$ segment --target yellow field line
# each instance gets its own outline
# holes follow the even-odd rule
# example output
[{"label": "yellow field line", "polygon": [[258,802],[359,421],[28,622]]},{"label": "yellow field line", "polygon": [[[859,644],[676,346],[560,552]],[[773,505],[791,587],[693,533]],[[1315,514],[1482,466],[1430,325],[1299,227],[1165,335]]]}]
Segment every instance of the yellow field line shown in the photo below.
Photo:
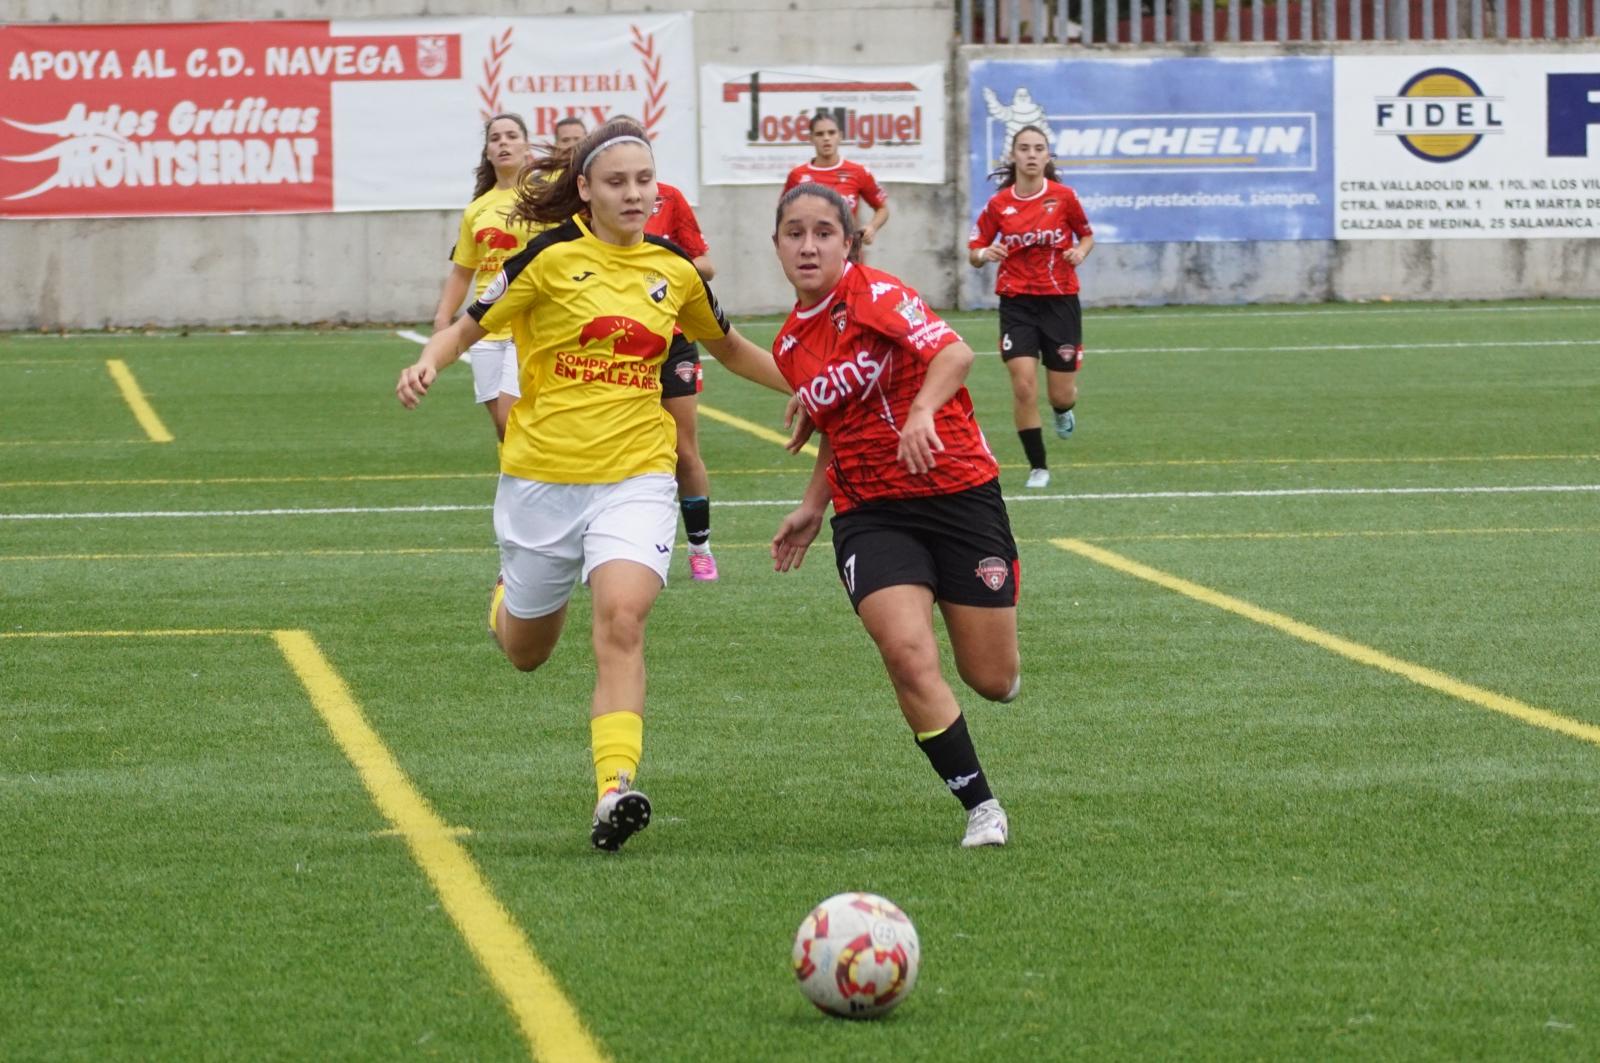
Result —
[{"label": "yellow field line", "polygon": [[118,386],[123,398],[131,409],[139,424],[153,442],[162,443],[172,442],[174,438],[151,406],[128,366],[120,359],[107,359],[105,364],[111,376]]},{"label": "yellow field line", "polygon": [[1441,672],[1385,654],[1371,647],[1345,639],[1268,610],[1075,539],[1051,539],[1053,545],[1119,571],[1279,631],[1367,666],[1393,673],[1419,685],[1533,725],[1600,746],[1600,728],[1461,681]]},{"label": "yellow field line", "polygon": [[65,631],[0,631],[0,639],[94,638],[107,637],[138,637],[143,638],[217,636],[254,636],[270,634],[267,629],[151,629],[147,630],[87,630]]},{"label": "yellow field line", "polygon": [[280,630],[271,635],[305,688],[333,736],[355,768],[374,803],[403,838],[478,961],[507,1002],[534,1056],[552,1063],[588,1063],[607,1059],[548,970],[535,955],[523,931],[499,902],[454,833],[420,794],[360,711],[346,685],[306,631]]},{"label": "yellow field line", "polygon": [[[697,410],[700,414],[773,443],[783,446],[787,444],[789,437],[745,419],[700,403]],[[808,443],[803,447],[801,452],[813,457],[817,457],[818,451],[816,445]]]}]

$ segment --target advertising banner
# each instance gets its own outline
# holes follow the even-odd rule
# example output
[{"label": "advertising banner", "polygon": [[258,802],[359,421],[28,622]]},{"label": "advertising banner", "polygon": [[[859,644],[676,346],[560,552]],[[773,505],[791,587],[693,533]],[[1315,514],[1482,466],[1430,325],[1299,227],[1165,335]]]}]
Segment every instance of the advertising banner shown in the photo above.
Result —
[{"label": "advertising banner", "polygon": [[702,172],[706,184],[782,184],[791,168],[814,157],[808,133],[812,116],[824,110],[837,119],[841,132],[840,155],[867,167],[879,182],[938,183],[945,182],[945,66],[937,65],[869,67],[792,66],[779,69],[707,65],[701,67],[700,83]]},{"label": "advertising banner", "polygon": [[505,110],[523,115],[536,142],[550,139],[556,118],[576,115],[591,125],[619,112],[640,118],[652,135],[662,176],[697,199],[692,16],[678,14],[584,18],[439,19],[0,26],[0,217],[69,217],[436,209],[459,208],[469,199],[486,115]]},{"label": "advertising banner", "polygon": [[1339,239],[1594,237],[1600,229],[1600,55],[1522,53],[1516,55],[1352,56],[1335,59],[1337,230]]},{"label": "advertising banner", "polygon": [[983,60],[971,63],[969,83],[969,215],[975,218],[996,187],[988,176],[1004,159],[1011,137],[1026,124],[1039,127],[1050,140],[1061,182],[1076,190],[1099,242],[1144,242],[1330,239],[1332,235],[1332,60],[1324,57],[1217,59],[1186,58]]}]

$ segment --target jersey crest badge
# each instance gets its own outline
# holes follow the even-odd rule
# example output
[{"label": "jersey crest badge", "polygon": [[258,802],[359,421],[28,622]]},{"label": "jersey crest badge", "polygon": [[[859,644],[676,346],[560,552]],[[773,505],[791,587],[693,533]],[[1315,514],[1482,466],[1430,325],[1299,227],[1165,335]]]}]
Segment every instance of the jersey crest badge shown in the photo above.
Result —
[{"label": "jersey crest badge", "polygon": [[673,372],[684,384],[692,383],[696,375],[697,366],[693,363],[687,362],[681,362],[674,367]]},{"label": "jersey crest badge", "polygon": [[1053,214],[1057,206],[1057,200],[1053,199],[1046,199],[1041,206],[1045,214]]},{"label": "jersey crest badge", "polygon": [[1006,583],[1010,573],[1010,568],[1004,560],[998,557],[992,556],[979,561],[975,573],[980,580],[992,591],[999,591]]},{"label": "jersey crest badge", "polygon": [[830,317],[837,332],[842,334],[845,329],[848,318],[848,311],[847,304],[841,302],[834,305],[830,311]]},{"label": "jersey crest badge", "polygon": [[647,291],[651,299],[657,303],[663,302],[668,290],[668,283],[666,278],[654,272],[650,272],[645,275],[644,281]]},{"label": "jersey crest badge", "polygon": [[927,323],[926,313],[920,298],[907,294],[896,307],[896,311],[908,324],[912,328],[919,328]]},{"label": "jersey crest badge", "polygon": [[502,269],[486,287],[479,297],[478,302],[485,305],[494,303],[505,294],[509,284],[507,273]]}]

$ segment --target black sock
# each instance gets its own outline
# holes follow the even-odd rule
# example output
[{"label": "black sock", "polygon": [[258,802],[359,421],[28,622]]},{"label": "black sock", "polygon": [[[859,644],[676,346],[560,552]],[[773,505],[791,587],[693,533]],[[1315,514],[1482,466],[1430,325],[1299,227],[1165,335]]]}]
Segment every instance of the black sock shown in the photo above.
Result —
[{"label": "black sock", "polygon": [[1047,468],[1046,454],[1042,434],[1042,428],[1020,429],[1018,435],[1031,468],[1040,469]]},{"label": "black sock", "polygon": [[940,777],[966,810],[970,810],[993,796],[972,743],[964,717],[959,715],[954,724],[938,734],[925,740],[919,739],[918,744]]},{"label": "black sock", "polygon": [[1063,406],[1056,406],[1052,404],[1053,411],[1058,415],[1067,412],[1075,407],[1075,402],[1073,405]]},{"label": "black sock", "polygon": [[681,497],[680,506],[689,543],[697,546],[707,544],[710,534],[710,507],[708,497],[704,496]]}]

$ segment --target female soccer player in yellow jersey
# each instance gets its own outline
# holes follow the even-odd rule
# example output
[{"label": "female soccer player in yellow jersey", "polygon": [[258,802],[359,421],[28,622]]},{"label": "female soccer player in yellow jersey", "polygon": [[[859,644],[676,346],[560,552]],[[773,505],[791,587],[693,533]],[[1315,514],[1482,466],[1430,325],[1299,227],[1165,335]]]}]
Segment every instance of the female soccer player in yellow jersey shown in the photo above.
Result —
[{"label": "female soccer player in yellow jersey", "polygon": [[[504,263],[522,249],[534,231],[524,222],[507,219],[516,201],[516,178],[528,161],[529,143],[525,122],[515,114],[496,114],[485,124],[485,142],[476,174],[475,196],[463,213],[457,240],[450,257],[452,267],[446,278],[433,321],[434,333],[447,330],[470,288],[479,295],[499,273]],[[498,436],[503,439],[509,411],[519,394],[516,351],[508,329],[485,336],[470,349],[476,401],[488,410]]]},{"label": "female soccer player in yellow jersey", "polygon": [[[521,360],[522,397],[512,409],[503,446],[493,521],[501,549],[501,579],[492,598],[490,623],[499,645],[515,667],[531,672],[547,660],[559,641],[572,588],[580,577],[591,587],[596,678],[591,706],[591,732],[598,796],[590,841],[599,849],[614,850],[650,820],[650,803],[634,785],[641,752],[645,680],[643,637],[648,614],[666,579],[676,534],[675,424],[660,402],[660,372],[676,326],[734,372],[785,393],[790,391],[770,356],[729,327],[710,290],[681,250],[643,232],[658,192],[653,156],[644,130],[632,120],[612,120],[587,135],[567,158],[541,159],[519,185],[516,215],[528,222],[559,222],[511,260],[460,321],[431,338],[416,363],[401,372],[396,393],[406,407],[415,407],[443,368],[488,331],[512,326]],[[557,181],[541,180],[540,172],[565,167]]]}]

